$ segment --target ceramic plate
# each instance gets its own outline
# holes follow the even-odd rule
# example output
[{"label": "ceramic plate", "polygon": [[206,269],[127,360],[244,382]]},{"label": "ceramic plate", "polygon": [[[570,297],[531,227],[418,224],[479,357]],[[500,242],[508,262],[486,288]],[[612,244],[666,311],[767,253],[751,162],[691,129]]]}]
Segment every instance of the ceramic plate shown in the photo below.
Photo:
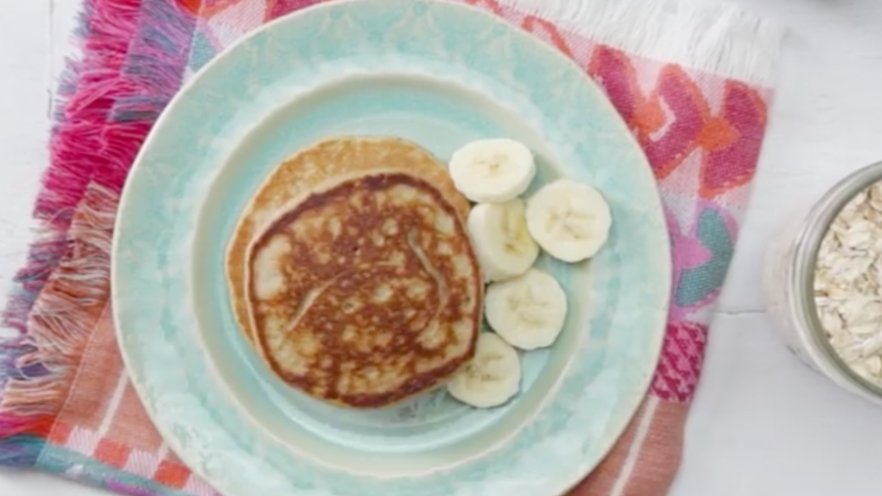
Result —
[{"label": "ceramic plate", "polygon": [[[669,244],[657,191],[647,161],[612,106],[576,65],[539,41],[488,14],[463,5],[409,0],[366,0],[323,4],[267,25],[229,49],[196,75],[167,108],[142,150],[124,192],[116,232],[113,274],[114,307],[121,348],[135,385],[150,415],[179,457],[226,495],[375,496],[481,495],[535,496],[558,494],[574,484],[601,460],[636,410],[647,387],[660,350],[670,286]],[[439,390],[385,410],[353,411],[322,404],[284,385],[259,360],[233,322],[222,262],[239,213],[268,172],[288,155],[322,138],[339,134],[394,135],[413,140],[445,160],[456,147],[479,137],[503,136],[521,140],[535,151],[540,172],[533,188],[561,175],[596,185],[611,203],[614,223],[608,245],[589,263],[569,265],[542,258],[540,263],[563,283],[571,307],[563,334],[552,348],[524,354],[522,393],[503,407],[487,410],[468,409]]]}]

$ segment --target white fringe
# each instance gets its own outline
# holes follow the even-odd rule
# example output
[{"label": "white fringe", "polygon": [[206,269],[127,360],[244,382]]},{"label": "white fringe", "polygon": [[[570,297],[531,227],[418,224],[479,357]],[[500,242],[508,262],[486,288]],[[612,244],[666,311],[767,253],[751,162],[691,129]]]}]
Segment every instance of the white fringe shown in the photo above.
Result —
[{"label": "white fringe", "polygon": [[70,251],[55,270],[35,302],[28,319],[26,342],[33,347],[32,351],[18,358],[17,365],[22,369],[37,363],[42,364],[50,373],[41,377],[10,378],[0,399],[0,412],[12,412],[22,415],[57,413],[65,400],[75,376],[79,362],[97,321],[108,302],[111,242],[118,197],[116,193],[95,183],[90,183],[76,210],[68,234]]},{"label": "white fringe", "polygon": [[503,0],[507,5],[543,17],[597,41],[649,59],[674,62],[699,71],[708,72],[767,87],[774,86],[775,70],[784,31],[779,25],[731,5],[710,5],[698,4],[693,0]]}]

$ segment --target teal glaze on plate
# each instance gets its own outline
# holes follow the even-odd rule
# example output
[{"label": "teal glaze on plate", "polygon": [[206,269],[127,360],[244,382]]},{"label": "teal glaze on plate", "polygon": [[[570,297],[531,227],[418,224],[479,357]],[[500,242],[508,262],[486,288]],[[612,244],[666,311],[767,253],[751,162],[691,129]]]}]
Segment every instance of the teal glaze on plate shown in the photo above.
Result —
[{"label": "teal glaze on plate", "polygon": [[[324,4],[270,24],[225,52],[195,77],[164,113],[140,154],[123,195],[114,244],[113,297],[120,344],[134,382],[152,418],[177,454],[226,495],[291,494],[311,496],[549,495],[563,492],[599,462],[637,409],[654,369],[662,338],[670,285],[669,246],[659,200],[648,164],[613,107],[576,66],[546,46],[488,14],[456,4],[408,0],[367,0]],[[594,183],[610,201],[614,223],[609,243],[591,263],[568,265],[543,257],[539,262],[564,284],[571,309],[564,332],[552,348],[523,354],[523,393],[503,407],[485,411],[464,407],[438,390],[383,410],[354,411],[323,404],[284,385],[261,362],[232,321],[223,266],[226,247],[241,210],[269,171],[293,152],[322,138],[341,134],[394,135],[411,139],[444,159],[467,140],[501,135],[525,141],[536,153],[540,171],[532,189],[561,175]]]},{"label": "teal glaze on plate", "polygon": [[[387,74],[382,76],[353,77],[331,83],[278,109],[240,140],[212,186],[198,223],[194,283],[199,328],[224,337],[223,341],[204,336],[209,353],[221,364],[248,363],[248,370],[230,365],[219,367],[220,373],[237,398],[249,397],[241,403],[258,422],[287,444],[297,446],[328,463],[352,472],[408,474],[426,472],[439,467],[436,448],[447,447],[450,461],[479,454],[506,437],[536,411],[573,352],[578,332],[566,332],[553,350],[525,354],[523,393],[518,402],[493,410],[472,410],[440,392],[421,396],[398,407],[365,412],[329,406],[289,388],[273,376],[245,342],[230,313],[223,268],[223,250],[210,249],[228,243],[242,209],[266,174],[293,151],[321,136],[341,134],[374,134],[404,136],[419,143],[431,143],[432,151],[444,158],[462,143],[483,136],[513,136],[540,149],[542,140],[514,115],[460,86],[418,76]],[[587,287],[586,270],[570,271],[565,263],[551,266],[565,279],[581,274],[582,284],[570,284],[573,291]],[[535,185],[561,173],[540,156],[540,176]],[[586,314],[577,305],[572,315],[571,329],[586,328]],[[365,454],[386,453],[377,467]],[[537,387],[532,387],[536,379],[542,379]]]}]

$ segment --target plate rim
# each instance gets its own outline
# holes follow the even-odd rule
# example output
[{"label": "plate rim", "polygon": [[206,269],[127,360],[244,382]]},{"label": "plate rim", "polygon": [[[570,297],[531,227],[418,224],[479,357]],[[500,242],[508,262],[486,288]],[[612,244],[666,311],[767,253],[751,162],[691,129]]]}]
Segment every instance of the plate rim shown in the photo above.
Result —
[{"label": "plate rim", "polygon": [[[337,0],[312,5],[277,18],[254,29],[224,48],[183,83],[154,123],[149,134],[142,144],[130,168],[119,201],[114,225],[111,264],[111,297],[115,334],[125,368],[139,399],[145,398],[144,385],[137,374],[133,373],[131,351],[121,344],[125,342],[121,315],[120,294],[119,265],[121,261],[119,254],[121,228],[132,197],[129,180],[146,167],[144,156],[158,138],[156,130],[161,129],[181,101],[185,100],[205,74],[221,63],[233,52],[263,34],[289,22],[294,18],[313,14],[325,10],[344,9],[357,4],[378,4],[382,8],[397,4],[443,5],[459,11],[464,15],[481,16],[488,23],[505,26],[511,36],[525,40],[544,53],[542,57],[555,59],[575,71],[591,91],[597,93],[615,117],[616,122],[631,143],[654,186],[655,195],[644,200],[652,203],[652,210],[660,216],[665,240],[670,241],[663,205],[648,158],[622,117],[599,86],[572,60],[522,28],[476,6],[452,0]],[[669,283],[662,291],[666,302],[655,323],[659,330],[651,335],[654,361],[640,388],[641,393],[632,400],[629,414],[611,422],[603,439],[600,458],[595,461],[580,459],[581,463],[570,463],[574,468],[567,471],[573,476],[556,484],[549,494],[564,493],[577,485],[601,463],[615,445],[638,412],[652,382],[654,369],[661,355],[672,288]],[[186,461],[190,456],[188,451],[147,406],[147,402],[143,401],[148,417],[173,451]],[[664,243],[657,258],[659,271],[667,276],[665,280],[670,281],[673,274],[670,243]],[[189,468],[205,480],[214,484],[212,478],[205,473],[199,464],[187,463]],[[546,397],[543,408],[552,400]],[[505,438],[506,443],[514,435]]]}]

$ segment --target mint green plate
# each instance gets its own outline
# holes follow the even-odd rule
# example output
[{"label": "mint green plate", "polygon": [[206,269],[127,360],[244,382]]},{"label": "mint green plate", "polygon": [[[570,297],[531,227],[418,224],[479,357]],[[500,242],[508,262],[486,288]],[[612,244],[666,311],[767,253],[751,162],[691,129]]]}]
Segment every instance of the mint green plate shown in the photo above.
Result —
[{"label": "mint green plate", "polygon": [[[136,387],[155,424],[181,458],[225,495],[374,496],[484,495],[535,496],[561,494],[597,464],[623,430],[644,395],[659,354],[670,290],[670,248],[654,180],[644,156],[610,103],[578,67],[539,41],[490,15],[463,5],[415,0],[363,0],[324,4],[272,23],[227,50],[193,78],[168,107],[145,144],[127,184],[120,207],[113,256],[113,301],[121,349]],[[285,386],[259,360],[233,322],[223,271],[224,251],[240,212],[267,173],[287,156],[321,138],[340,134],[393,135],[412,139],[445,160],[455,148],[477,137],[506,136],[526,142],[536,153],[540,172],[533,188],[561,175],[595,184],[611,203],[614,224],[608,245],[589,263],[569,265],[542,258],[539,263],[558,277],[566,289],[571,309],[564,332],[552,348],[523,354],[522,393],[503,407],[477,411],[456,402],[438,390],[392,408],[370,411],[347,410],[320,403]]]}]

